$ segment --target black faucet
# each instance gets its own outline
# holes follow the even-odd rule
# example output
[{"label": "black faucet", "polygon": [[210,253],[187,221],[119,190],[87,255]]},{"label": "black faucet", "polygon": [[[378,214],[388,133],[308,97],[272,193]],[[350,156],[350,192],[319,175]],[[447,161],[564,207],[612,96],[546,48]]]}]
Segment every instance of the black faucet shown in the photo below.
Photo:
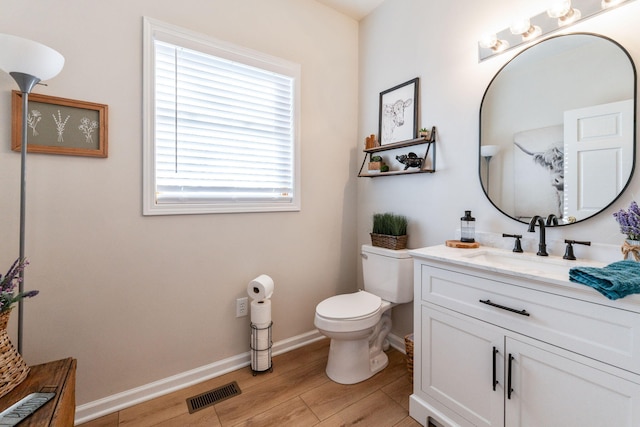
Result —
[{"label": "black faucet", "polygon": [[528,232],[535,232],[535,226],[537,221],[540,228],[540,234],[539,249],[537,253],[538,256],[548,256],[546,249],[545,224],[544,220],[540,215],[535,215],[531,220],[528,228]]},{"label": "black faucet", "polygon": [[554,214],[549,214],[546,220],[546,226],[557,225],[558,225],[558,219],[556,215]]}]

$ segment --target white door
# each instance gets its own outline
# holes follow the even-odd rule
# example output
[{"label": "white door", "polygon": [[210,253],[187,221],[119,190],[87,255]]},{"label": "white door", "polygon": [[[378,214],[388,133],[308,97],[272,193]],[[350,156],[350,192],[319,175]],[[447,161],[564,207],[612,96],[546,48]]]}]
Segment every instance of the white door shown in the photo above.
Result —
[{"label": "white door", "polygon": [[565,149],[564,172],[564,218],[572,216],[581,219],[594,214],[611,203],[622,190],[630,175],[633,163],[634,120],[633,111],[633,99],[567,111],[564,115],[564,133]]},{"label": "white door", "polygon": [[509,375],[509,356],[513,357],[511,364],[511,395],[505,395],[505,423],[507,427],[640,427],[640,384],[633,383],[594,367],[598,362],[581,363],[580,357],[561,349],[553,348],[553,352],[507,337],[506,342],[507,362],[506,360],[507,382]]},{"label": "white door", "polygon": [[[438,310],[436,305],[422,306],[422,369],[420,381],[421,390],[432,398],[449,408],[471,425],[478,426],[504,426],[504,335],[499,329],[462,315],[454,316]],[[497,383],[494,384],[494,372]]]}]

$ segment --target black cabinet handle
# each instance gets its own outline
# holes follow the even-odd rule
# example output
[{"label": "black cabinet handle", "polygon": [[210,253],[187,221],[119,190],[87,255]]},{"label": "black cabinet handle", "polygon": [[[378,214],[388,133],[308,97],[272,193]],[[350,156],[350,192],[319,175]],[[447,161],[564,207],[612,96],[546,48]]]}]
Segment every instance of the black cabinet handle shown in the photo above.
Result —
[{"label": "black cabinet handle", "polygon": [[493,356],[492,354],[493,360],[493,382],[492,387],[493,385],[493,391],[497,390],[496,389],[496,385],[498,384],[498,381],[496,379],[496,357],[499,352],[497,348],[494,345],[493,350]]},{"label": "black cabinet handle", "polygon": [[513,392],[512,385],[512,362],[514,358],[511,353],[508,356],[508,382],[507,387],[508,399],[511,399],[511,393]]},{"label": "black cabinet handle", "polygon": [[526,316],[530,316],[530,313],[523,309],[524,310],[519,310],[505,306],[494,303],[488,299],[486,300],[479,300],[479,302],[488,305],[505,310],[521,315]]}]

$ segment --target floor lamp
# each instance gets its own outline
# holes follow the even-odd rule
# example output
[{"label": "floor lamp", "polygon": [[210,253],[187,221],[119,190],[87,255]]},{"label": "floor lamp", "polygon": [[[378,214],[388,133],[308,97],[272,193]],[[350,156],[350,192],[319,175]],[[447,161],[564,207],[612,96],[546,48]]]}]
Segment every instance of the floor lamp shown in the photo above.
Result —
[{"label": "floor lamp", "polygon": [[481,148],[481,156],[485,158],[486,164],[486,194],[489,195],[489,188],[490,162],[493,156],[495,156],[498,152],[500,148],[496,145],[482,145]]},{"label": "floor lamp", "polygon": [[[22,95],[21,165],[20,204],[19,258],[24,259],[25,224],[26,190],[26,172],[28,101],[28,95],[36,84],[43,80],[47,80],[56,76],[61,70],[64,64],[64,57],[56,51],[46,46],[36,42],[8,34],[0,34],[0,69],[11,75],[18,85]],[[22,353],[23,311],[23,303],[21,299],[18,303],[19,310],[18,317],[18,336],[17,347],[18,353]],[[24,272],[20,271],[19,293],[24,291]]]}]

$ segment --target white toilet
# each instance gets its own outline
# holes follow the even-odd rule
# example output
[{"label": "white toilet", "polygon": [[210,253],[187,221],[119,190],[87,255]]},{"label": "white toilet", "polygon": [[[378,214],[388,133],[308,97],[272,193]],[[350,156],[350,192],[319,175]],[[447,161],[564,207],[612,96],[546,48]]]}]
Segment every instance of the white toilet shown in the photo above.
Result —
[{"label": "white toilet", "polygon": [[326,371],[330,379],[340,384],[353,384],[367,379],[387,366],[388,358],[383,349],[386,338],[391,328],[391,307],[397,304],[406,303],[413,301],[413,261],[407,250],[392,250],[363,244],[361,253],[363,265],[364,291],[334,296],[324,300],[317,305],[314,323],[317,329],[324,335],[331,338],[330,349]]}]

